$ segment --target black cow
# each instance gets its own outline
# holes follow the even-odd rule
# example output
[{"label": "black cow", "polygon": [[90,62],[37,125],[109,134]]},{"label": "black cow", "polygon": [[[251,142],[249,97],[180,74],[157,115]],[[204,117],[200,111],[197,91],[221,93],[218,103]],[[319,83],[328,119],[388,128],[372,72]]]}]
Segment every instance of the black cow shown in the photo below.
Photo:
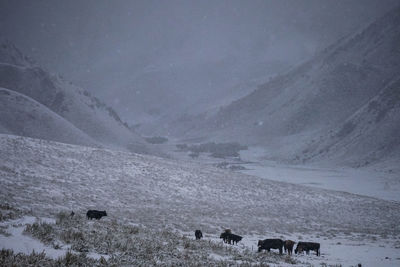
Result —
[{"label": "black cow", "polygon": [[223,240],[226,244],[228,241],[228,237],[229,233],[225,232],[223,232],[222,234],[221,232],[220,238],[223,239]]},{"label": "black cow", "polygon": [[233,244],[237,243],[242,240],[242,237],[238,235],[233,234],[228,232],[223,232],[222,234],[221,232],[220,238],[222,238],[223,239],[225,243]]},{"label": "black cow", "polygon": [[304,250],[308,256],[310,250],[312,250],[316,252],[318,257],[319,255],[320,257],[320,243],[310,242],[299,242],[295,250],[295,253],[302,253]]},{"label": "black cow", "polygon": [[231,230],[232,229],[225,229],[224,232],[220,235],[220,239],[221,237],[225,243],[228,243],[228,235],[232,233]]},{"label": "black cow", "polygon": [[284,243],[284,241],[280,239],[266,239],[264,240],[259,240],[258,243],[258,252],[260,252],[264,249],[270,252],[270,249],[279,249],[279,254],[282,254],[283,247]]},{"label": "black cow", "polygon": [[203,236],[201,230],[196,230],[195,233],[196,240],[200,240]]},{"label": "black cow", "polygon": [[228,238],[229,244],[231,244],[231,240],[234,245],[235,243],[236,241],[236,245],[240,240],[241,242],[242,238],[241,236],[229,233],[228,234]]},{"label": "black cow", "polygon": [[291,240],[287,240],[285,241],[284,242],[284,249],[286,253],[287,251],[288,255],[290,255],[293,253],[293,249],[295,243],[297,243]]},{"label": "black cow", "polygon": [[107,215],[106,211],[90,210],[88,210],[86,216],[87,214],[87,219],[93,219],[93,218],[98,220],[102,217]]}]

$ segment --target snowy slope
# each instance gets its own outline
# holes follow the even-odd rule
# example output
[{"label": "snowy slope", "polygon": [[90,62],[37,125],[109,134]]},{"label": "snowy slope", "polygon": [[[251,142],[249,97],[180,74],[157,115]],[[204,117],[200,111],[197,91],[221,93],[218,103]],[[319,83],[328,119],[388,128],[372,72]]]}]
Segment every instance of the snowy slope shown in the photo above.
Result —
[{"label": "snowy slope", "polygon": [[94,145],[97,143],[93,139],[60,116],[53,112],[43,105],[28,97],[13,91],[0,87],[0,129],[2,133],[25,136],[73,144],[85,144]]},{"label": "snowy slope", "polygon": [[[195,229],[202,229],[208,238],[217,241],[220,231],[225,228],[230,228],[236,233],[244,236],[243,244],[249,249],[256,244],[258,239],[273,237],[289,238],[297,240],[319,240],[323,247],[323,256],[319,258],[297,256],[304,261],[331,262],[333,256],[336,262],[340,261],[341,253],[349,248],[345,244],[353,244],[363,258],[364,248],[377,247],[382,243],[388,246],[375,255],[378,261],[395,246],[400,233],[400,203],[346,193],[277,182],[186,162],[181,162],[142,155],[65,144],[14,136],[0,135],[0,200],[26,212],[33,212],[33,216],[52,217],[60,212],[73,210],[78,214],[84,215],[87,209],[107,210],[108,218],[126,224],[141,225],[150,229],[172,229],[182,232],[191,232]],[[350,255],[351,263],[359,260]]]},{"label": "snowy slope", "polygon": [[[228,225],[245,233],[255,232],[262,233],[267,230],[283,233],[300,232],[311,232],[323,234],[328,229],[335,229],[339,232],[348,231],[362,233],[373,232],[377,234],[384,233],[399,233],[398,217],[400,207],[398,203],[344,193],[277,182],[222,170],[191,163],[168,160],[149,156],[42,141],[27,138],[2,135],[0,140],[1,154],[2,199],[15,202],[24,207],[35,206],[39,214],[47,214],[66,209],[83,209],[91,207],[106,207],[113,214],[130,218],[137,222],[155,226],[161,221],[187,231],[199,224],[212,233]],[[28,185],[24,188],[12,188],[19,183]],[[240,218],[254,218],[249,221],[244,221]],[[36,185],[29,185],[33,178]],[[285,217],[285,223],[280,222]],[[297,208],[290,208],[293,204]],[[52,202],[48,202],[49,196]]]},{"label": "snowy slope", "polygon": [[[330,134],[339,128],[373,98],[378,96],[382,90],[399,79],[400,57],[400,8],[396,8],[372,24],[364,30],[348,38],[344,38],[326,49],[311,60],[261,86],[252,93],[222,108],[217,115],[191,123],[185,137],[202,136],[215,136],[214,139],[227,140],[237,140],[244,143],[258,145],[263,144],[270,149],[270,158],[290,159],[302,157],[302,152],[309,149],[310,144],[320,139],[326,140],[326,146],[332,142]],[[383,136],[373,135],[370,130],[370,134],[359,138],[360,146]],[[393,112],[392,122],[398,124],[400,120],[400,114]],[[390,146],[390,141],[381,140],[381,145]],[[388,136],[394,129],[388,129]]]},{"label": "snowy slope", "polygon": [[340,161],[347,160],[355,166],[366,165],[377,162],[388,160],[400,160],[400,93],[400,78],[382,89],[380,93],[369,101],[343,123],[335,132],[330,134],[329,138],[324,139],[322,138],[310,146],[309,150],[302,155],[304,159],[336,158],[336,161]]},{"label": "snowy slope", "polygon": [[122,148],[127,148],[138,152],[145,151],[144,142],[140,136],[133,132],[122,122],[117,114],[110,108],[96,98],[92,96],[84,90],[64,81],[62,78],[51,75],[39,67],[25,60],[23,55],[12,45],[6,43],[0,46],[0,86],[18,92],[31,98],[42,104],[68,121],[83,132],[98,142],[107,146],[112,146]]}]

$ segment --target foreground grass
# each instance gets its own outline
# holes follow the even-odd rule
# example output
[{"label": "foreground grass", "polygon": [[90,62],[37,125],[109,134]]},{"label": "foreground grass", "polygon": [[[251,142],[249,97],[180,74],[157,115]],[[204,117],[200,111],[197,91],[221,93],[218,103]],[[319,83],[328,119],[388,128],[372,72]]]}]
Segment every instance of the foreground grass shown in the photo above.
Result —
[{"label": "foreground grass", "polygon": [[[26,226],[25,233],[30,235],[57,249],[66,245],[70,248],[65,257],[55,260],[46,257],[44,253],[33,253],[29,255],[14,254],[10,251],[2,251],[0,265],[8,266],[13,264],[20,265],[17,261],[23,263],[31,261],[33,265],[47,265],[91,265],[95,266],[108,265],[121,266],[125,265],[196,266],[269,266],[269,264],[290,263],[297,263],[292,258],[274,253],[258,253],[248,250],[242,250],[216,242],[204,240],[197,241],[186,237],[179,233],[170,229],[161,229],[155,230],[107,219],[89,221],[82,216],[71,217],[64,213],[60,213],[55,224],[39,222]],[[98,259],[89,258],[88,253],[97,253]]]},{"label": "foreground grass", "polygon": [[21,253],[16,254],[11,250],[2,249],[0,252],[0,266],[41,266],[45,267],[50,266],[104,266],[108,265],[106,261],[99,260],[95,260],[86,256],[85,254],[75,254],[68,251],[65,256],[55,260],[48,257],[46,255],[44,252],[38,253],[33,251],[32,253],[28,255]]}]

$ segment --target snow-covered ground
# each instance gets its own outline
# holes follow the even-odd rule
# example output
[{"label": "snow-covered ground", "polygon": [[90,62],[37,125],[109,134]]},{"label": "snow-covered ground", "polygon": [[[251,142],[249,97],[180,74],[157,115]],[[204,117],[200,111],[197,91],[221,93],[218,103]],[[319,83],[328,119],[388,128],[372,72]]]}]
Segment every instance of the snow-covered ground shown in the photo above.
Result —
[{"label": "snow-covered ground", "polygon": [[[250,147],[246,150],[240,151],[240,160],[232,159],[218,159],[202,153],[198,158],[194,159],[190,158],[186,152],[177,151],[175,145],[180,142],[170,139],[169,144],[161,145],[164,154],[168,154],[172,157],[178,160],[197,162],[207,165],[217,165],[218,163],[225,162],[230,166],[234,165],[244,167],[240,172],[249,175],[276,181],[285,182],[307,186],[345,192],[378,198],[391,201],[400,201],[400,173],[396,171],[392,172],[387,171],[387,169],[396,169],[392,167],[380,168],[368,167],[370,168],[353,168],[341,166],[330,166],[325,163],[325,167],[320,164],[296,165],[292,165],[265,159],[266,152],[264,148],[260,147]],[[395,162],[390,164],[395,165]]]},{"label": "snow-covered ground", "polygon": [[[108,226],[132,224],[156,231],[164,229],[192,234],[195,229],[202,229],[206,239],[214,240],[209,246],[218,247],[220,231],[227,228],[244,237],[243,241],[237,246],[241,252],[228,251],[221,254],[218,249],[206,249],[208,243],[201,243],[201,253],[210,253],[210,258],[227,257],[238,264],[244,258],[259,259],[260,255],[250,250],[255,248],[258,239],[273,238],[291,239],[297,241],[320,241],[322,257],[299,255],[292,257],[301,265],[326,263],[331,264],[355,265],[360,262],[365,266],[375,266],[378,261],[381,266],[395,266],[400,264],[398,257],[400,250],[400,203],[348,193],[277,181],[219,169],[208,165],[179,160],[171,160],[110,150],[70,145],[22,137],[0,135],[0,201],[11,205],[32,216],[55,218],[58,213],[74,210],[77,215],[83,216],[88,209],[107,210],[108,216],[104,221]],[[85,224],[88,232],[98,224]],[[9,243],[2,238],[1,246],[5,247]],[[103,252],[94,248],[92,253]],[[273,260],[283,261],[282,257]],[[266,255],[272,257],[276,253]]]},{"label": "snow-covered ground", "polygon": [[258,148],[250,148],[249,150],[241,151],[241,157],[243,161],[251,163],[241,164],[248,169],[240,172],[272,180],[286,182],[327,189],[347,192],[362,195],[369,196],[392,201],[400,202],[400,174],[375,170],[372,168],[362,168],[358,169],[342,167],[321,167],[313,165],[303,166],[305,165],[288,165],[266,160],[261,160],[263,153],[262,149]]},{"label": "snow-covered ground", "polygon": [[400,180],[397,174],[391,174],[362,169],[341,168],[336,169],[285,165],[267,161],[261,164],[260,163],[246,164],[247,170],[240,171],[246,174],[262,177],[273,180],[305,185],[308,186],[347,192],[361,195],[374,197],[386,200],[400,201]]},{"label": "snow-covered ground", "polygon": [[39,241],[28,236],[23,234],[24,229],[27,224],[33,224],[36,220],[36,218],[31,216],[27,216],[19,219],[14,220],[5,222],[1,222],[0,226],[6,227],[7,236],[0,235],[0,249],[3,248],[11,249],[17,253],[23,252],[21,253],[30,254],[33,250],[39,252],[46,251],[46,254],[52,257],[57,258],[65,254],[65,250],[57,250],[52,248],[45,245]]}]

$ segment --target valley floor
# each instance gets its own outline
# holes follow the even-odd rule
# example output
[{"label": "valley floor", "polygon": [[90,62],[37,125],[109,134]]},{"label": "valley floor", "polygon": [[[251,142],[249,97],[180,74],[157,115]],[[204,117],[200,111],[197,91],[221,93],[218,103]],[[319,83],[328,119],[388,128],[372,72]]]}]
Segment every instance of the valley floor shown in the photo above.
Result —
[{"label": "valley floor", "polygon": [[[61,213],[68,214],[72,209],[77,215],[76,219],[59,223],[39,224],[25,233],[34,242],[39,241],[54,249],[54,243],[45,244],[50,240],[59,244],[57,249],[71,247],[78,251],[82,244],[91,256],[101,255],[113,262],[137,259],[138,255],[148,254],[155,257],[141,260],[159,264],[173,265],[186,257],[187,263],[196,263],[202,265],[256,264],[283,265],[302,265],[339,264],[349,266],[361,263],[365,266],[398,266],[400,262],[400,206],[398,202],[290,183],[273,181],[273,176],[286,170],[281,166],[274,171],[273,166],[269,166],[271,173],[262,178],[180,160],[170,160],[109,150],[77,146],[13,136],[0,135],[0,203],[7,203],[17,211],[15,217],[3,217],[0,234],[0,244],[2,248],[13,248],[11,240],[22,233],[21,225],[13,223],[12,219],[19,219],[25,224],[33,225],[31,217],[59,219]],[[257,239],[278,238],[300,241],[316,241],[321,243],[321,258],[314,255],[296,255],[290,258],[281,257],[274,252],[259,254],[255,252]],[[222,243],[218,237],[225,227],[244,237],[242,242],[232,248]],[[88,209],[107,210],[108,216],[99,221],[88,221],[83,217]],[[138,240],[146,244],[167,242],[171,249],[149,245],[149,251],[143,250],[134,243]],[[79,233],[90,243],[83,243],[63,234],[66,230]],[[194,229],[201,229],[206,237],[201,243],[196,243],[192,237]],[[109,245],[93,242],[96,236],[93,231],[110,241]],[[287,168],[287,177],[296,172],[292,168]],[[124,251],[132,245],[132,252]],[[159,255],[151,249],[160,250]],[[302,173],[313,172],[308,169]]]}]

